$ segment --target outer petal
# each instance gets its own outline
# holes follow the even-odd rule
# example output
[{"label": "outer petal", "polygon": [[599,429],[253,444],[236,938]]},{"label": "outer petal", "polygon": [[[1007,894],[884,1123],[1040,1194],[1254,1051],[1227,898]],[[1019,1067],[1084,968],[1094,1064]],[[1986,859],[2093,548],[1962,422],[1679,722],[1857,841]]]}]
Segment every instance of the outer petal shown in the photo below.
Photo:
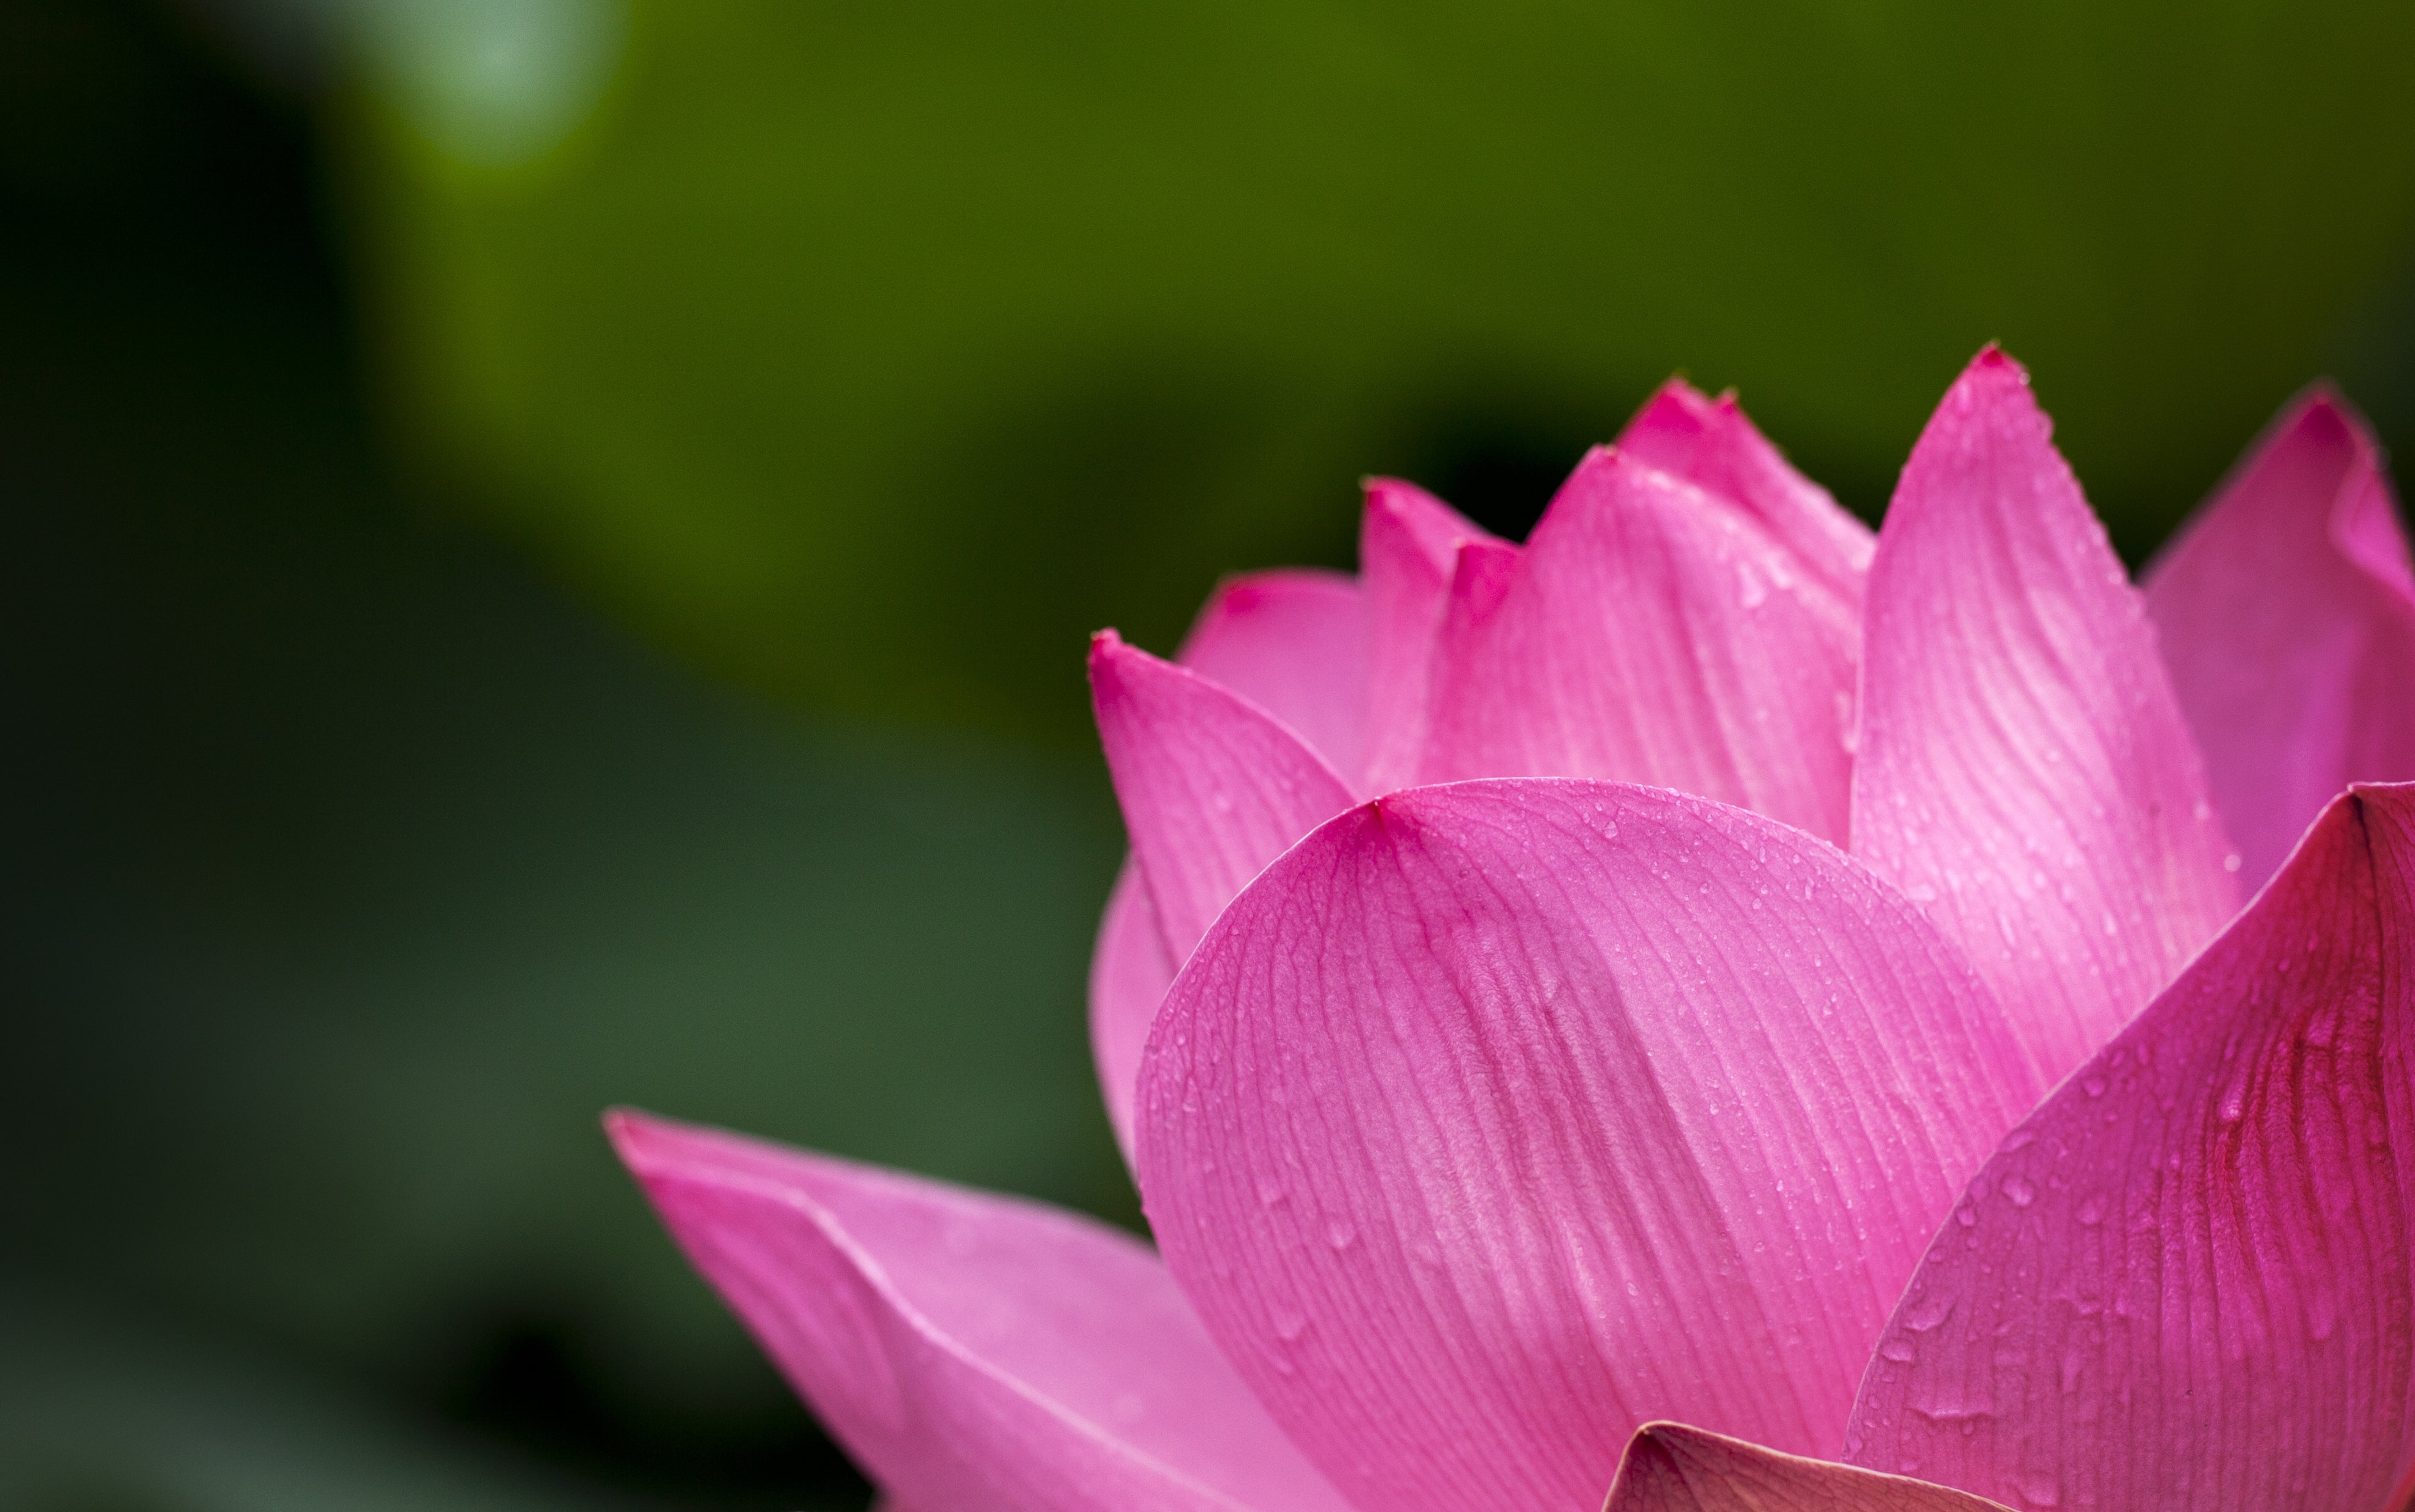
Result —
[{"label": "outer petal", "polygon": [[1089,663],[1095,710],[1109,768],[1169,961],[1181,962],[1233,895],[1292,842],[1353,801],[1344,782],[1298,735],[1257,705],[1197,675],[1127,646],[1109,630],[1095,637]]},{"label": "outer petal", "polygon": [[1392,790],[1412,781],[1426,738],[1431,664],[1460,545],[1478,541],[1515,550],[1415,486],[1387,478],[1368,480],[1359,546],[1361,577],[1369,625],[1367,756],[1360,790],[1371,794]]},{"label": "outer petal", "polygon": [[2211,1512],[2378,1512],[2406,1472],[2415,1412],[2415,1280],[2408,1216],[2415,1190],[2415,787],[2362,788],[2329,809],[2268,890],[2153,1005],[2006,1140],[1940,1235],[1873,1357],[1854,1413],[1851,1459],[2033,1505]]},{"label": "outer petal", "polygon": [[1603,1512],[1985,1512],[2001,1505],[1921,1481],[1784,1454],[1690,1427],[1664,1423],[1645,1425],[1629,1444]]},{"label": "outer petal", "polygon": [[1852,851],[1914,898],[1964,947],[2059,1077],[2111,1037],[2237,909],[2236,866],[2208,801],[2200,760],[2162,667],[2142,608],[2060,455],[2018,367],[1990,347],[1957,381],[1915,446],[1882,531],[1867,598],[1859,753],[1853,774]]},{"label": "outer petal", "polygon": [[1108,1116],[1129,1165],[1133,1155],[1132,1105],[1139,1066],[1151,1024],[1176,971],[1152,912],[1137,863],[1129,857],[1118,874],[1093,951],[1089,978],[1089,1024],[1094,1059]]},{"label": "outer petal", "polygon": [[1368,620],[1359,588],[1345,576],[1313,569],[1281,569],[1230,577],[1212,594],[1177,654],[1178,663],[1259,705],[1305,739],[1338,773],[1356,774],[1363,766],[1363,730],[1367,696]]},{"label": "outer petal", "polygon": [[1130,1512],[1150,1509],[1341,1512],[1339,1500],[1249,1398],[1146,1246],[1075,1216],[625,1112],[607,1119],[615,1145],[691,1259],[723,1295],[802,1396],[894,1502],[909,1507],[980,1507],[1024,1512]]},{"label": "outer petal", "polygon": [[1616,450],[1598,449],[1579,466],[1517,560],[1492,613],[1470,616],[1440,647],[1423,781],[1520,774],[1596,776],[1672,787],[1755,810],[1830,839],[1844,838],[1851,758],[1847,744],[1859,630],[1851,606],[1805,573],[1796,558],[1741,512]]},{"label": "outer petal", "polygon": [[2182,705],[2205,754],[2213,798],[2244,860],[2242,880],[2252,889],[2267,879],[2315,815],[2351,781],[2415,779],[2415,584],[2378,448],[2361,420],[2329,391],[2317,391],[2288,412],[2147,576],[2146,595]]},{"label": "outer petal", "polygon": [[1675,475],[1744,509],[1838,596],[1858,606],[1875,545],[1870,529],[1837,504],[1831,494],[1795,471],[1744,414],[1732,392],[1712,400],[1681,380],[1672,379],[1629,424],[1617,442],[1619,448],[1645,464]]},{"label": "outer petal", "polygon": [[1143,1066],[1140,1186],[1169,1265],[1224,1350],[1286,1429],[1358,1505],[1408,1512],[1508,1512],[1590,1504],[1608,1484],[1625,1438],[1642,1422],[1672,1414],[1791,1449],[1835,1453],[1867,1350],[1953,1194],[2038,1088],[1995,1006],[1959,956],[1902,900],[1823,842],[1760,817],[1672,792],[1590,782],[1510,779],[1402,791],[1339,816],[1288,852],[1229,908],[1169,993]]}]

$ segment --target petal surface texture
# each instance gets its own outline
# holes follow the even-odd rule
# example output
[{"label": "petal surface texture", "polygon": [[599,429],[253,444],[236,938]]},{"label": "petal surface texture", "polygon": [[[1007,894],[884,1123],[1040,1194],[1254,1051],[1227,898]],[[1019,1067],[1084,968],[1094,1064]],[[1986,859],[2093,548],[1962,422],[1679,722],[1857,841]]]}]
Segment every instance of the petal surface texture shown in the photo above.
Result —
[{"label": "petal surface texture", "polygon": [[2143,608],[2061,456],[2018,366],[1991,348],[1973,362],[1949,392],[1916,444],[1882,527],[1867,592],[1860,736],[1853,776],[1852,849],[1916,901],[1963,947],[2058,1078],[2111,1038],[2237,910],[2238,885],[2196,748],[2166,676]]},{"label": "petal surface texture", "polygon": [[2001,1504],[1919,1481],[1781,1453],[1690,1427],[1663,1423],[1644,1426],[1630,1443],[1603,1512],[1989,1512]]},{"label": "petal surface texture", "polygon": [[1581,1512],[1598,1505],[1629,1433],[1668,1415],[1790,1449],[1835,1455],[1867,1353],[1938,1220],[2040,1085],[1975,974],[1915,910],[1833,846],[1765,818],[1665,790],[1574,780],[1510,779],[1402,791],[1336,817],[1286,854],[1230,906],[1166,997],[1142,1070],[1140,1176],[1145,1204],[1169,1265],[1221,1344],[1284,1427],[1357,1505],[1409,1512]]},{"label": "petal surface texture", "polygon": [[678,1240],[822,1420],[896,1505],[914,1507],[991,1507],[1024,1512],[1342,1511],[1341,1503],[1248,1396],[1146,1246],[1097,1223],[1052,1209],[622,1112],[607,1120],[615,1145]]},{"label": "petal surface texture", "polygon": [[1138,1070],[1151,1024],[1176,972],[1159,930],[1135,861],[1128,858],[1118,876],[1091,957],[1088,986],[1093,1058],[1109,1120],[1129,1165],[1133,1152],[1132,1110]]},{"label": "petal surface texture", "polygon": [[2267,891],[2153,1005],[2006,1139],[1942,1230],[1873,1355],[1855,1412],[1847,1458],[2027,1505],[2212,1512],[2381,1512],[2409,1462],[2415,1315],[2408,1229],[2415,1156],[2415,787],[2363,787],[2328,809]]},{"label": "petal surface texture", "polygon": [[1369,480],[1358,546],[1368,624],[1367,756],[1360,791],[1371,794],[1390,791],[1414,780],[1428,727],[1431,666],[1461,543],[1502,543],[1422,489],[1393,479]]},{"label": "petal surface texture", "polygon": [[1090,672],[1098,725],[1119,804],[1169,960],[1181,963],[1229,900],[1286,846],[1354,801],[1342,780],[1298,734],[1259,706],[1194,673],[1151,657],[1104,631],[1092,643]]},{"label": "petal surface texture", "polygon": [[2415,780],[2415,578],[2378,448],[2362,421],[2330,393],[2318,392],[2293,406],[2148,575],[2145,591],[2177,692],[2206,757],[2213,797],[2244,860],[2242,880],[2252,889],[2269,877],[2316,815],[2351,782]]},{"label": "petal surface texture", "polygon": [[1845,837],[1851,759],[1847,747],[1859,635],[1856,613],[1745,512],[1616,449],[1598,449],[1580,465],[1507,571],[1458,575],[1434,671],[1433,712],[1420,780],[1438,782],[1493,775],[1585,775],[1670,787],[1748,808],[1840,843]]},{"label": "petal surface texture", "polygon": [[1657,393],[1619,437],[1618,447],[1650,467],[1664,471],[1745,509],[1831,590],[1852,604],[1860,603],[1875,541],[1868,528],[1838,505],[1828,492],[1796,472],[1748,419],[1732,395],[1713,399],[1674,379]]},{"label": "petal surface texture", "polygon": [[1354,774],[1362,770],[1368,653],[1367,616],[1358,586],[1341,574],[1311,569],[1279,569],[1237,576],[1221,585],[1202,611],[1174,659],[1180,665],[1259,705],[1305,740],[1338,773]]}]

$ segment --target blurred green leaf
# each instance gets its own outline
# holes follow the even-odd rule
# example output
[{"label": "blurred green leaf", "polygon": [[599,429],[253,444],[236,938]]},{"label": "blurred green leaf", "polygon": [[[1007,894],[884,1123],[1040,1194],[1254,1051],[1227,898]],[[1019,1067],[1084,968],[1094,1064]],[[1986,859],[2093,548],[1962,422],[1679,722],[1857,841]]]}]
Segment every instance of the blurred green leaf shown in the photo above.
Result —
[{"label": "blurred green leaf", "polygon": [[2415,9],[2382,0],[2168,7],[2084,0],[2019,5],[1365,7],[1328,3],[1133,9],[1077,0],[1006,8],[686,0],[637,6],[616,75],[592,117],[540,159],[499,169],[466,159],[398,92],[363,91],[350,112],[353,190],[394,385],[420,443],[486,481],[493,504],[592,587],[698,653],[769,686],[855,706],[1073,728],[1081,634],[1108,621],[1162,647],[1218,571],[1275,560],[1346,558],[1357,475],[1402,469],[1439,482],[1522,427],[1565,465],[1672,368],[1742,390],[1766,427],[1861,506],[1876,506],[1928,407],[1975,348],[2000,338],[2032,367],[2074,460],[2133,553],[2156,539],[2335,345],[2344,320],[2405,254],[2415,221]]}]

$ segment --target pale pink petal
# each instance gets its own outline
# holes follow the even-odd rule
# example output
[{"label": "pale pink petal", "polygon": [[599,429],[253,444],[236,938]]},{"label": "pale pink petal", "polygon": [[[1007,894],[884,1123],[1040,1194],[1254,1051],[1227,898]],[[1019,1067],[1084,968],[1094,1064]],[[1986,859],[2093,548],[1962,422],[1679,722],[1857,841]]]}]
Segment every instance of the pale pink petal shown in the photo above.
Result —
[{"label": "pale pink petal", "polygon": [[1392,479],[1371,479],[1367,484],[1359,546],[1361,580],[1368,620],[1367,756],[1360,792],[1388,792],[1413,781],[1426,735],[1431,663],[1461,542],[1501,543],[1424,490]]},{"label": "pale pink petal", "polygon": [[1976,975],[1910,906],[1831,846],[1766,819],[1666,790],[1581,781],[1504,780],[1406,790],[1350,811],[1294,847],[1230,906],[1166,997],[1142,1069],[1141,1190],[1169,1265],[1220,1343],[1284,1427],[1357,1505],[1396,1512],[1521,1512],[1593,1504],[1637,1425],[1672,1415],[1789,1449],[1835,1454],[1867,1351],[1954,1193],[2041,1087]]},{"label": "pale pink petal", "polygon": [[1847,747],[1859,627],[1852,606],[1806,572],[1794,555],[1742,512],[1616,450],[1598,449],[1581,463],[1508,570],[1492,610],[1448,621],[1434,670],[1433,718],[1420,780],[1433,782],[1489,775],[1578,775],[1666,786],[1747,807],[1840,843],[1845,833],[1851,756]]},{"label": "pale pink petal", "polygon": [[2145,612],[2060,455],[2019,367],[1990,347],[1956,382],[1916,444],[1882,528],[1867,593],[1860,739],[1853,775],[1852,849],[1917,902],[1964,948],[2058,1077],[2111,1038],[2237,910],[2235,863],[2208,799],[2201,762],[2158,657]]},{"label": "pale pink petal", "polygon": [[1028,1512],[1342,1512],[1338,1498],[1267,1418],[1216,1351],[1160,1264],[1140,1242],[1074,1215],[623,1111],[607,1118],[613,1142],[681,1245],[838,1440],[895,1502],[910,1506]]},{"label": "pale pink petal", "polygon": [[1603,1512],[1988,1512],[1999,1504],[1924,1482],[1778,1452],[1691,1427],[1661,1422],[1642,1427],[1629,1444]]},{"label": "pale pink petal", "polygon": [[1280,569],[1239,576],[1224,581],[1206,605],[1176,655],[1177,662],[1268,710],[1310,743],[1338,773],[1354,774],[1362,769],[1367,691],[1368,629],[1364,602],[1358,587],[1343,575],[1312,569]]},{"label": "pale pink petal", "polygon": [[2415,1198],[2415,786],[2361,788],[2328,810],[2260,898],[2161,997],[2006,1139],[1942,1230],[1869,1364],[1848,1442],[1849,1459],[2032,1505],[2200,1512],[2381,1512],[2415,1441],[2415,1252],[2409,1250],[2410,1200]]},{"label": "pale pink petal", "polygon": [[1797,472],[1746,417],[1732,392],[1712,400],[1679,379],[1671,379],[1628,425],[1616,445],[1645,464],[1679,477],[1744,509],[1833,591],[1851,604],[1859,605],[1875,542],[1868,528],[1838,505],[1827,491]]},{"label": "pale pink petal", "polygon": [[1176,971],[1149,906],[1148,898],[1136,861],[1128,857],[1115,883],[1094,948],[1089,975],[1089,1024],[1094,1061],[1110,1123],[1129,1165],[1133,1152],[1132,1103],[1140,1062],[1154,1015]]},{"label": "pale pink petal", "polygon": [[1169,961],[1181,962],[1232,896],[1291,843],[1353,801],[1344,782],[1291,729],[1252,702],[1212,681],[1126,645],[1111,630],[1095,636],[1089,660],[1094,707],[1109,769]]},{"label": "pale pink petal", "polygon": [[2147,575],[2146,594],[2177,693],[2205,756],[2213,798],[2243,859],[2242,881],[2251,890],[2270,876],[2316,814],[2350,782],[2415,779],[2415,586],[2378,450],[2361,420],[2332,393],[2318,390],[2286,414]]}]

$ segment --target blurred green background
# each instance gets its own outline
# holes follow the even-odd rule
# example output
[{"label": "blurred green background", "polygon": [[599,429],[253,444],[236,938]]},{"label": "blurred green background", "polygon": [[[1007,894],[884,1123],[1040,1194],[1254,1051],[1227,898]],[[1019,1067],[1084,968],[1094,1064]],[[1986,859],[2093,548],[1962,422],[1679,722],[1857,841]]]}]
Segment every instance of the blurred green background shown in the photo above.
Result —
[{"label": "blurred green background", "polygon": [[1081,977],[1120,833],[1083,724],[1082,637],[1107,622],[1164,651],[1220,572],[1285,560],[1347,563],[1360,473],[1408,472],[1511,531],[1670,370],[1730,385],[1807,468],[1872,514],[1935,396],[1986,339],[2030,362],[2067,449],[2133,560],[2153,546],[2292,389],[2329,370],[2397,442],[2415,431],[2415,11],[2399,5],[1826,7],[1239,5],[1142,11],[1062,0],[1018,8],[589,0],[0,0],[0,696],[13,721],[0,809],[0,982],[11,1013],[0,1090],[13,1198],[0,1230],[0,1505],[67,1509],[852,1507],[867,1493],[662,1239],[594,1131],[598,1109],[623,1100],[1133,1218],[1088,1071]]}]

